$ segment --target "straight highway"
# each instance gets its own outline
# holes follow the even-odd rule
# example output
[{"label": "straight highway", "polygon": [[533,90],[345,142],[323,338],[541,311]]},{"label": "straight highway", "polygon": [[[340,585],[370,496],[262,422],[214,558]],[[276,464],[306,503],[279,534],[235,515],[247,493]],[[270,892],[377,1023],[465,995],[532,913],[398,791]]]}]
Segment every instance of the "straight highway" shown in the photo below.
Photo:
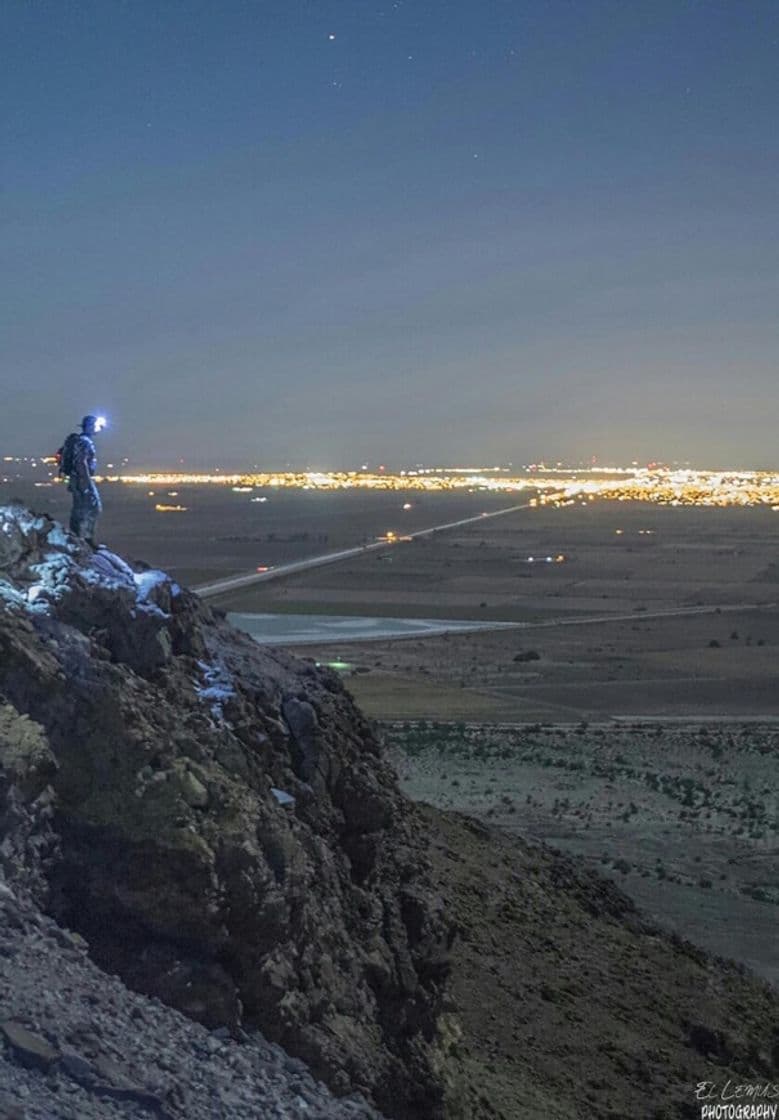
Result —
[{"label": "straight highway", "polygon": [[405,541],[424,538],[437,533],[465,526],[531,508],[530,501],[521,504],[413,532],[391,540],[386,539],[292,562],[268,569],[222,579],[194,587],[194,591],[202,598],[210,598],[259,583],[281,578],[300,572],[335,563],[375,551],[387,549]]}]

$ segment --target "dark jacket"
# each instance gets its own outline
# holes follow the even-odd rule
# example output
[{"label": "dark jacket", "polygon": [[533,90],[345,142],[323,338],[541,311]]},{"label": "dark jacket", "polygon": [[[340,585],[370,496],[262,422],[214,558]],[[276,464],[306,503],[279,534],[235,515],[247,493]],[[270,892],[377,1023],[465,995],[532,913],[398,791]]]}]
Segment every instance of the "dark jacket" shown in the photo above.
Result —
[{"label": "dark jacket", "polygon": [[92,479],[97,469],[96,449],[93,440],[84,433],[80,433],[76,441],[72,457],[73,469],[69,477],[68,488],[71,492],[82,493],[95,488]]}]

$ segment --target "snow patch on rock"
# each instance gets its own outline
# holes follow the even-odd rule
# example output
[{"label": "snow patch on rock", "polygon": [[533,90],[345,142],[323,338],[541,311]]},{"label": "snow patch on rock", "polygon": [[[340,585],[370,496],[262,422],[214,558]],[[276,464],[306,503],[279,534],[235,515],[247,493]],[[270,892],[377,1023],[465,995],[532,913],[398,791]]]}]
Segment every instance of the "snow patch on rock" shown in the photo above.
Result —
[{"label": "snow patch on rock", "polygon": [[216,721],[224,721],[223,703],[230,698],[235,696],[235,689],[231,678],[227,669],[220,663],[210,664],[199,659],[197,663],[204,676],[204,684],[195,686],[195,691],[200,698],[209,703],[212,716]]},{"label": "snow patch on rock", "polygon": [[168,581],[168,577],[166,573],[160,570],[155,569],[151,569],[147,571],[133,573],[133,577],[136,587],[136,598],[139,603],[148,603],[153,590],[163,585]]},{"label": "snow patch on rock", "polygon": [[289,806],[291,807],[295,805],[295,797],[283,790],[271,786],[271,793],[279,804],[283,806]]}]

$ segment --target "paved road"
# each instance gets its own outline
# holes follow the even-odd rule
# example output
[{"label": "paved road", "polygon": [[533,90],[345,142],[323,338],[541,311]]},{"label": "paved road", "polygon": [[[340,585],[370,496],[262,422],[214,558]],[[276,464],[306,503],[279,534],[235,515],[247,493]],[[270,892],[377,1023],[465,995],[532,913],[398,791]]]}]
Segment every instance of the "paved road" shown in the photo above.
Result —
[{"label": "paved road", "polygon": [[714,614],[735,613],[744,611],[774,609],[778,606],[776,602],[707,605],[661,609],[654,611],[636,611],[624,614],[600,615],[550,619],[541,621],[516,623],[517,627],[524,629],[533,629],[639,620]]},{"label": "paved road", "polygon": [[[317,556],[278,566],[262,572],[253,572],[223,579],[197,586],[193,590],[202,598],[212,597],[258,583],[280,578],[310,569],[335,563],[371,552],[394,547],[403,541],[379,541]],[[408,539],[419,539],[444,531],[465,526],[530,508],[530,502],[436,526],[404,535]]]}]

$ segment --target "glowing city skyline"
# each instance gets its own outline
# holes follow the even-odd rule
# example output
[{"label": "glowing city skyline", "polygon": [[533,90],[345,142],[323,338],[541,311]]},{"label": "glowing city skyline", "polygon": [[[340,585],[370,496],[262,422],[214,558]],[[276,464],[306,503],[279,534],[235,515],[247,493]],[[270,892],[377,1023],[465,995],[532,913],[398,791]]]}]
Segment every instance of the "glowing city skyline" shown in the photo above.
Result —
[{"label": "glowing city skyline", "polygon": [[[433,493],[461,491],[514,494],[532,491],[531,504],[563,506],[596,500],[649,502],[667,505],[704,506],[766,506],[779,511],[779,471],[701,470],[692,468],[636,467],[632,465],[570,469],[536,466],[531,470],[512,472],[508,467],[476,468],[415,468],[399,471],[210,471],[155,471],[133,472],[129,469],[107,470],[97,477],[97,482],[150,488],[149,497],[179,497],[176,492],[161,495],[156,492],[167,487],[196,486],[229,487],[238,494],[255,495],[249,501],[262,501],[255,492],[289,489],[314,491],[363,490]],[[10,473],[0,476],[0,483],[13,482],[12,467],[22,468],[15,476],[28,475],[37,486],[58,485],[50,458],[2,456],[2,462]]]}]

